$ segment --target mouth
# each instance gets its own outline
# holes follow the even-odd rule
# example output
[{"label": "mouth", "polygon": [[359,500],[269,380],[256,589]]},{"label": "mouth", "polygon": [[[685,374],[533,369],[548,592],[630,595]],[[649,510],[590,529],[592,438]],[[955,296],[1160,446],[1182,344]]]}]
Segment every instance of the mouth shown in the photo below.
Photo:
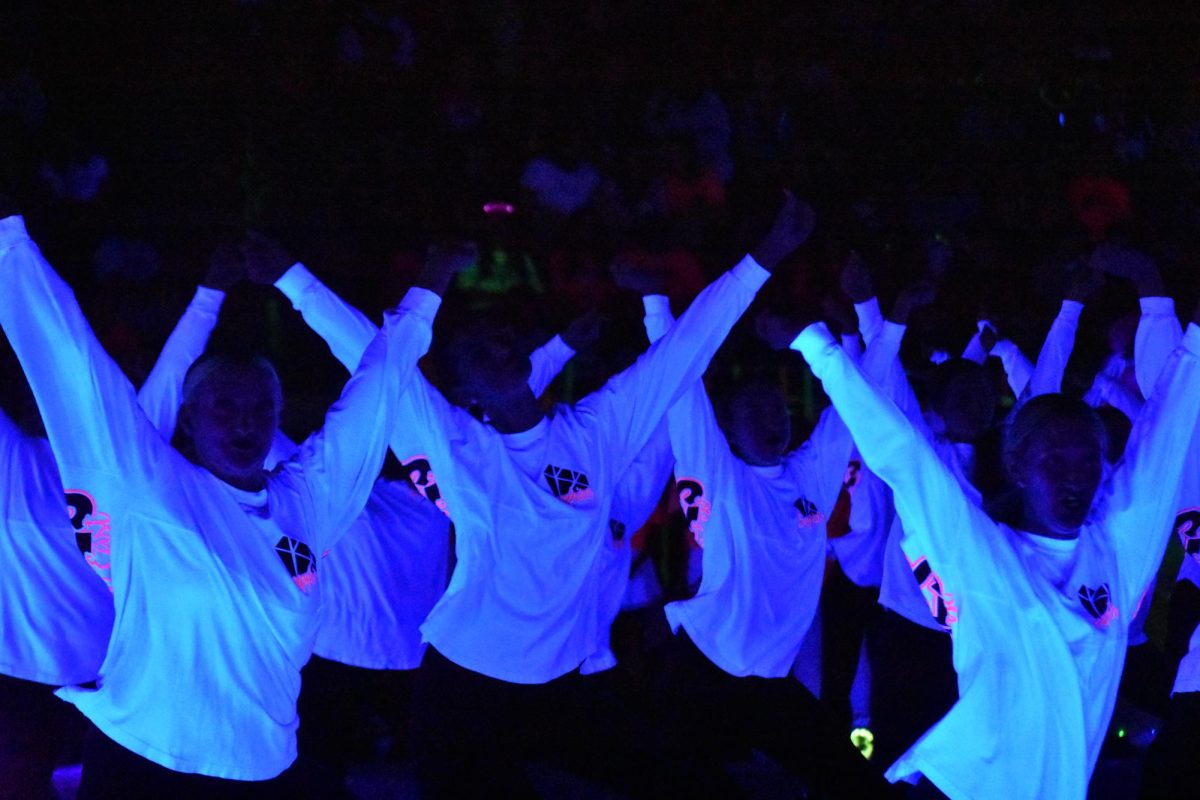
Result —
[{"label": "mouth", "polygon": [[1072,517],[1078,518],[1086,514],[1090,505],[1088,501],[1082,494],[1076,493],[1070,493],[1063,496],[1059,502],[1060,507]]}]

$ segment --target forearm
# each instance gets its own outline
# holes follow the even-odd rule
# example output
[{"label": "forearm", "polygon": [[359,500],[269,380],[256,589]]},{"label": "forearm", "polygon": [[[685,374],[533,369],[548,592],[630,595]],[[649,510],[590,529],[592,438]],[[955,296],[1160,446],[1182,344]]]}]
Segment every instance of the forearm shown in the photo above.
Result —
[{"label": "forearm", "polygon": [[[36,398],[59,466],[134,470],[142,457],[143,420],[132,386],[96,340],[69,287],[56,274],[27,235],[21,217],[8,217],[0,221],[0,322],[21,363]],[[70,479],[70,470],[64,470],[64,479]]]},{"label": "forearm", "polygon": [[1029,384],[1031,396],[1060,392],[1064,373],[1073,349],[1080,315],[1084,304],[1071,300],[1064,300],[1061,308],[1050,328],[1037,359]]},{"label": "forearm", "polygon": [[344,301],[301,264],[296,263],[274,285],[292,302],[295,309],[300,312],[307,325],[326,342],[334,356],[351,372],[355,371],[363,354],[380,330],[366,316]]},{"label": "forearm", "polygon": [[528,384],[535,397],[541,396],[561,371],[568,361],[575,355],[575,351],[567,344],[561,335],[556,335],[545,344],[537,349],[530,355],[531,369]]},{"label": "forearm", "polygon": [[184,379],[189,368],[202,354],[218,319],[219,312],[225,296],[223,291],[200,286],[196,293],[165,343],[153,368],[138,392],[138,402],[153,426],[165,440],[170,440],[174,432],[179,409],[182,403]]},{"label": "forearm", "polygon": [[1141,312],[1135,337],[1134,366],[1138,385],[1144,397],[1149,397],[1159,376],[1172,353],[1178,345],[1183,335],[1183,330],[1177,317],[1173,299],[1166,297],[1142,297],[1139,301]]}]

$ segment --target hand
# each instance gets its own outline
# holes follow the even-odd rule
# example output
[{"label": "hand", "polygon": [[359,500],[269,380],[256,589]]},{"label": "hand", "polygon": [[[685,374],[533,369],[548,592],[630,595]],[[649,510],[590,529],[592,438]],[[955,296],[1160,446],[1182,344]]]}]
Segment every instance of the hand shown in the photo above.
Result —
[{"label": "hand", "polygon": [[595,344],[599,338],[603,318],[598,312],[593,310],[582,315],[573,320],[562,333],[561,338],[572,350],[579,352],[588,348]]},{"label": "hand", "polygon": [[769,346],[774,350],[786,350],[804,328],[814,320],[786,316],[763,310],[755,319],[755,330],[757,335]]},{"label": "hand", "polygon": [[279,243],[259,233],[251,233],[240,246],[245,272],[252,282],[262,285],[272,285],[296,262]]},{"label": "hand", "polygon": [[239,282],[245,275],[245,263],[240,249],[232,244],[220,244],[214,251],[210,259],[208,270],[201,281],[201,285],[214,290],[227,291]]},{"label": "hand", "polygon": [[900,292],[892,308],[891,321],[901,325],[907,325],[912,312],[931,303],[936,298],[937,288],[931,281],[921,280],[906,287]]},{"label": "hand", "polygon": [[642,296],[666,294],[666,282],[661,270],[637,262],[627,258],[617,257],[611,262],[610,271],[617,286],[637,293]]},{"label": "hand", "polygon": [[1071,275],[1071,280],[1064,298],[1079,303],[1085,303],[1089,297],[1104,285],[1104,273],[1092,267],[1078,266]]},{"label": "hand", "polygon": [[424,266],[417,282],[417,286],[430,290],[439,295],[444,295],[455,276],[460,272],[478,261],[479,253],[477,245],[473,242],[460,241],[444,244],[434,244],[427,248]]},{"label": "hand", "polygon": [[1162,280],[1155,263],[1148,255],[1132,249],[1124,248],[1112,244],[1106,243],[1098,246],[1093,252],[1089,261],[1091,267],[1105,273],[1134,281],[1140,296],[1162,296],[1164,292]]},{"label": "hand", "polygon": [[787,192],[785,201],[765,238],[751,251],[751,255],[757,263],[769,272],[774,270],[780,262],[804,243],[812,233],[815,223],[815,213],[811,206],[795,197],[791,192]]},{"label": "hand", "polygon": [[859,304],[867,301],[876,295],[871,273],[866,263],[856,251],[851,252],[841,271],[840,278],[840,285],[842,290],[854,304]]}]

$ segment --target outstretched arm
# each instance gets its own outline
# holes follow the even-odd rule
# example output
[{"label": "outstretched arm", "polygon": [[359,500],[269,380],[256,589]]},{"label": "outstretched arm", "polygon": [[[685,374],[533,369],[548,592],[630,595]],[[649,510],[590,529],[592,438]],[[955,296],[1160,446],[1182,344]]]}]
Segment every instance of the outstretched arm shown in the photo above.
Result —
[{"label": "outstretched arm", "polygon": [[1103,277],[1098,271],[1088,268],[1079,268],[1072,279],[1070,287],[1058,313],[1048,332],[1038,356],[1029,384],[1029,396],[1034,397],[1042,394],[1057,393],[1061,391],[1063,375],[1073,350],[1080,315],[1087,298],[1103,284]]},{"label": "outstretched arm", "polygon": [[84,489],[97,495],[96,501],[111,506],[113,494],[123,487],[141,487],[152,484],[157,465],[170,449],[139,409],[133,387],[97,341],[68,286],[57,275],[28,236],[21,216],[8,216],[0,221],[0,323],[12,344],[37,400],[66,487]]},{"label": "outstretched arm", "polygon": [[929,557],[949,584],[956,587],[986,585],[996,581],[995,558],[990,552],[995,546],[994,523],[964,495],[962,488],[926,439],[882,392],[866,379],[835,342],[822,323],[807,326],[795,339],[791,347],[802,352],[847,426],[867,466],[892,488],[898,513],[906,522],[904,548],[911,558]]},{"label": "outstretched arm", "polygon": [[700,293],[688,309],[657,342],[630,367],[613,378],[600,390],[581,401],[577,408],[605,420],[602,427],[620,464],[627,464],[646,443],[669,408],[694,383],[699,380],[713,355],[773,269],[806,240],[813,227],[813,210],[790,195],[768,234],[750,255]]},{"label": "outstretched arm", "polygon": [[174,433],[179,409],[183,399],[182,389],[187,371],[201,355],[217,322],[226,291],[237,283],[245,272],[240,252],[231,245],[216,248],[210,260],[209,269],[191,302],[166,341],[153,368],[138,392],[138,400],[144,412],[163,438],[169,441]]},{"label": "outstretched arm", "polygon": [[1131,592],[1139,594],[1158,568],[1171,530],[1171,522],[1177,510],[1181,474],[1195,437],[1197,418],[1200,414],[1200,329],[1194,322],[1200,315],[1200,309],[1170,358],[1134,424],[1122,464],[1113,475],[1104,525],[1110,532]]}]

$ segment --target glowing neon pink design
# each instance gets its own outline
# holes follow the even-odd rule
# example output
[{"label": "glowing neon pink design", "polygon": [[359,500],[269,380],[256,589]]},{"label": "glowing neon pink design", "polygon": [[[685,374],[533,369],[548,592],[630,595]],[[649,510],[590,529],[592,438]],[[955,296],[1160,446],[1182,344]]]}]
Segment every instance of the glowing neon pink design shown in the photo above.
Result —
[{"label": "glowing neon pink design", "polygon": [[433,503],[445,516],[450,517],[448,505],[442,495],[428,457],[422,453],[402,460],[402,465],[407,469],[406,476],[411,487],[426,499]]},{"label": "glowing neon pink design", "polygon": [[293,577],[293,580],[303,593],[308,594],[316,582],[317,574],[314,570]]},{"label": "glowing neon pink design", "polygon": [[798,525],[801,529],[815,526],[821,524],[825,519],[825,515],[819,511],[814,503],[801,496],[794,504],[797,510],[798,516]]},{"label": "glowing neon pink design", "polygon": [[97,511],[97,504],[93,496],[85,490],[71,489],[66,491],[67,512],[86,562],[105,583],[111,593],[113,590],[111,570],[111,523],[109,513]]},{"label": "glowing neon pink design", "polygon": [[1112,598],[1108,583],[1102,583],[1097,588],[1093,589],[1084,585],[1080,586],[1078,594],[1085,610],[1092,618],[1093,624],[1099,629],[1107,628],[1111,622],[1119,617],[1119,612]]},{"label": "glowing neon pink design", "polygon": [[594,497],[594,491],[590,488],[583,489],[570,492],[562,496],[560,499],[569,504],[573,505],[585,503],[591,501]]},{"label": "glowing neon pink design", "polygon": [[909,560],[909,564],[925,597],[932,615],[942,628],[949,632],[958,620],[958,610],[953,594],[945,591],[944,584],[941,578],[932,568],[927,557],[922,556],[914,560]]},{"label": "glowing neon pink design", "polygon": [[1185,554],[1200,562],[1200,508],[1191,507],[1181,510],[1176,516],[1173,527],[1179,538]]},{"label": "glowing neon pink design", "polygon": [[699,548],[704,548],[704,538],[703,534],[706,523],[711,519],[712,509],[711,502],[705,497],[706,491],[704,484],[697,478],[687,477],[676,480],[676,484],[680,505],[688,524],[688,528]]},{"label": "glowing neon pink design", "polygon": [[515,210],[514,204],[503,202],[496,202],[485,202],[482,207],[483,214],[513,214]]}]

